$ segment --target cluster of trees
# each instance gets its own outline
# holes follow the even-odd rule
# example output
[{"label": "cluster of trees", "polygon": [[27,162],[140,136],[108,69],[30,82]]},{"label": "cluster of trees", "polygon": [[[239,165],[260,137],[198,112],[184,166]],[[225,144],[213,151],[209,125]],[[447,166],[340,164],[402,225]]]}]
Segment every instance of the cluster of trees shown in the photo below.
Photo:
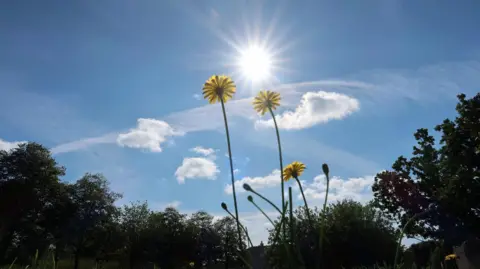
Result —
[{"label": "cluster of trees", "polygon": [[[35,143],[25,143],[9,151],[0,151],[0,266],[16,259],[19,264],[28,263],[34,253],[52,253],[55,261],[72,260],[70,267],[77,269],[84,259],[94,260],[99,265],[116,262],[115,268],[144,268],[154,264],[162,268],[209,267],[234,268],[242,264],[238,249],[244,249],[246,240],[239,241],[236,235],[235,221],[227,217],[217,220],[206,212],[199,212],[187,216],[170,207],[160,212],[151,211],[146,203],[135,203],[120,208],[114,204],[122,197],[110,189],[107,181],[101,174],[86,174],[76,182],[71,183],[60,181],[66,170],[57,163],[47,148]],[[470,99],[460,94],[456,120],[446,120],[434,129],[441,133],[440,143],[436,145],[434,137],[425,129],[419,129],[414,135],[418,142],[410,158],[400,156],[390,170],[379,173],[372,188],[375,197],[367,206],[348,199],[329,205],[324,213],[314,209],[310,214],[316,227],[324,225],[325,239],[321,253],[312,252],[320,231],[311,227],[304,207],[299,207],[292,214],[296,228],[281,235],[289,237],[290,246],[272,244],[276,227],[272,228],[266,253],[271,268],[285,268],[289,266],[285,247],[293,247],[301,253],[302,262],[306,268],[351,268],[357,266],[369,266],[384,262],[391,263],[395,255],[400,230],[408,223],[405,232],[406,236],[432,240],[414,245],[404,253],[405,260],[410,255],[412,261],[419,265],[427,264],[431,251],[441,246],[447,250],[466,239],[480,236],[480,93]]]},{"label": "cluster of trees", "polygon": [[53,253],[55,260],[73,260],[71,267],[78,268],[81,260],[87,258],[95,260],[97,264],[113,261],[133,269],[154,263],[162,268],[181,268],[187,266],[192,262],[198,267],[214,264],[226,264],[230,267],[239,263],[237,250],[239,243],[235,234],[235,221],[230,218],[224,218],[214,221],[213,216],[201,211],[187,216],[170,207],[161,212],[152,212],[146,203],[135,203],[119,208],[114,203],[122,196],[110,189],[107,181],[101,174],[87,174],[74,183],[61,182],[60,177],[65,174],[65,169],[57,164],[47,149],[37,143],[26,143],[8,152],[0,150],[0,264],[8,264],[15,259],[17,264],[29,263],[34,253]]},{"label": "cluster of trees", "polygon": [[[84,259],[94,260],[97,265],[116,263],[117,267],[142,268],[155,264],[161,268],[187,268],[193,262],[195,268],[206,267],[234,268],[241,264],[238,250],[246,241],[238,242],[235,221],[228,217],[216,220],[206,212],[201,211],[187,216],[172,208],[156,212],[149,209],[147,203],[134,203],[119,208],[114,204],[122,196],[111,190],[107,181],[101,174],[86,174],[74,183],[61,182],[60,178],[66,170],[55,162],[47,148],[35,143],[26,143],[10,151],[0,151],[0,259],[3,264],[8,264],[15,259],[17,264],[28,264],[35,253],[51,253],[56,261],[70,260],[69,268],[82,268],[81,263]],[[326,236],[331,239],[326,242],[325,265],[331,268],[338,266],[369,265],[393,259],[395,248],[395,233],[389,222],[382,218],[371,205],[363,205],[353,201],[345,200],[328,207]],[[309,244],[313,235],[307,224],[304,209],[300,207],[294,212],[297,222],[295,234],[308,265],[315,259],[317,253],[309,253]],[[283,250],[277,246],[267,247],[268,260],[272,267],[281,268],[285,266]],[[320,222],[320,212],[314,211],[315,220]],[[273,228],[268,241],[273,242]]]}]

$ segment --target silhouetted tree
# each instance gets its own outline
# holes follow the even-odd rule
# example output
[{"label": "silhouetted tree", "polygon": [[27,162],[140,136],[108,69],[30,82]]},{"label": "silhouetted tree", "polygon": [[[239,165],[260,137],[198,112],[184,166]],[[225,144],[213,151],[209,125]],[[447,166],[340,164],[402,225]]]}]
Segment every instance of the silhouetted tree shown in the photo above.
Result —
[{"label": "silhouetted tree", "polygon": [[458,115],[454,121],[447,119],[441,124],[436,126],[435,130],[441,133],[440,143],[436,144],[433,136],[429,134],[428,129],[420,129],[414,134],[418,144],[414,146],[412,157],[408,158],[400,156],[393,165],[392,170],[380,173],[376,176],[373,188],[375,206],[394,219],[398,220],[403,227],[409,219],[416,215],[418,219],[407,227],[406,234],[410,236],[420,236],[433,239],[445,240],[446,245],[458,244],[468,236],[480,236],[480,93],[468,100],[463,94],[458,96],[459,101],[456,108]]},{"label": "silhouetted tree", "polygon": [[63,198],[57,197],[64,194],[59,177],[64,175],[65,169],[58,165],[46,148],[36,143],[25,143],[10,151],[0,151],[0,263],[4,260],[9,249],[14,251],[16,256],[20,255],[17,250],[21,248],[26,252],[46,249],[49,245],[50,236],[57,224],[49,218],[58,216],[59,203],[63,203]]},{"label": "silhouetted tree", "polygon": [[67,238],[68,246],[74,255],[74,268],[77,269],[80,256],[87,252],[92,252],[87,249],[92,246],[95,239],[95,235],[98,229],[105,229],[105,226],[109,224],[117,212],[114,202],[122,196],[110,190],[107,179],[100,174],[91,174],[87,173],[80,179],[76,183],[71,186],[71,200],[75,206],[74,210],[75,214],[70,220],[67,230]]}]

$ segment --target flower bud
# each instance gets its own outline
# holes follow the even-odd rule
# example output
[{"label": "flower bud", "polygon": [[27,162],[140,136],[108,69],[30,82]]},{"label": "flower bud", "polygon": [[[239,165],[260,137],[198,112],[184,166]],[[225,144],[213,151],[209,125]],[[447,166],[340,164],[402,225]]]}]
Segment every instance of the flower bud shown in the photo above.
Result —
[{"label": "flower bud", "polygon": [[246,182],[244,185],[243,183],[243,188],[247,191],[252,191],[252,189]]},{"label": "flower bud", "polygon": [[329,168],[327,164],[325,162],[322,166],[322,169],[324,173],[328,178],[329,175]]}]

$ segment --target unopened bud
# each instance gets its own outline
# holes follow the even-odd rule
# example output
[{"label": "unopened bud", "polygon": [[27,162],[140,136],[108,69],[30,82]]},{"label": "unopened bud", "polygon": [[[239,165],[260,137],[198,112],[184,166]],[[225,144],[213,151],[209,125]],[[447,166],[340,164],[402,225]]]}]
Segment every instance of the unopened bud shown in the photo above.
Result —
[{"label": "unopened bud", "polygon": [[327,164],[325,162],[322,166],[322,169],[324,173],[328,178],[329,175],[329,168]]},{"label": "unopened bud", "polygon": [[252,189],[249,185],[245,183],[244,185],[243,183],[243,188],[247,191],[252,191]]}]

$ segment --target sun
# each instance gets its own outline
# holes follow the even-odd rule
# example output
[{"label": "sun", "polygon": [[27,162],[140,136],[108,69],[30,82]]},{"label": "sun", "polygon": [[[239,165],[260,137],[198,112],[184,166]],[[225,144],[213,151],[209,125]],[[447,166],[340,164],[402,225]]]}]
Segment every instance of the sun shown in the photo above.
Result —
[{"label": "sun", "polygon": [[256,45],[252,45],[243,50],[240,51],[240,55],[238,64],[241,72],[244,77],[252,81],[262,81],[267,79],[271,76],[272,62],[272,58],[270,54],[266,49]]}]

